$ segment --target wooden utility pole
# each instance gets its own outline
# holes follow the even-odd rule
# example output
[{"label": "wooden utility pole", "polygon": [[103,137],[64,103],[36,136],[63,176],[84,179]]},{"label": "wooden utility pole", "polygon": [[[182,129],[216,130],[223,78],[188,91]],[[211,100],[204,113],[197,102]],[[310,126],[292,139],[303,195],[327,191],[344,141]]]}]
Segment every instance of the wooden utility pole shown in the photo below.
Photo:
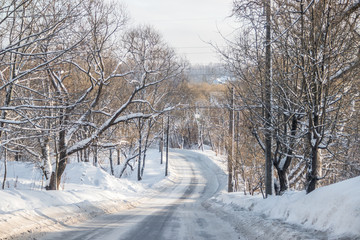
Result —
[{"label": "wooden utility pole", "polygon": [[271,0],[264,0],[264,5],[266,17],[266,23],[265,60],[265,106],[265,189],[266,197],[273,194],[274,185],[273,178],[273,165],[271,153],[272,141],[272,133],[271,129],[272,125],[272,78],[271,55]]},{"label": "wooden utility pole", "polygon": [[169,144],[169,116],[168,114],[167,121],[166,137],[166,161],[165,172],[165,176],[168,176],[168,164],[169,158],[168,160]]},{"label": "wooden utility pole", "polygon": [[141,120],[140,117],[138,121],[139,127],[139,141],[138,139],[139,144],[138,155],[139,155],[138,158],[138,168],[137,177],[138,181],[142,180],[141,175],[141,167],[142,151],[142,134],[141,130],[142,130],[141,124]]},{"label": "wooden utility pole", "polygon": [[228,192],[233,192],[233,176],[234,148],[234,143],[233,145],[234,139],[234,88],[232,88],[231,91],[230,109],[229,122],[229,138],[228,161]]}]

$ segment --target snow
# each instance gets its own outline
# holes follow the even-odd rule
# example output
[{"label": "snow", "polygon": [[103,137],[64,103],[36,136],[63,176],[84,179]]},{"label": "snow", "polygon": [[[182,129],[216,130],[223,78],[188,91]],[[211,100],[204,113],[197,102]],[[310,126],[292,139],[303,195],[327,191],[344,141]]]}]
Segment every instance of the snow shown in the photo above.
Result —
[{"label": "snow", "polygon": [[[142,198],[155,194],[162,188],[172,185],[177,176],[171,173],[168,178],[164,178],[165,168],[165,164],[160,165],[160,153],[154,149],[148,150],[146,163],[147,167],[144,172],[144,181],[138,182],[136,179],[135,173],[127,178],[120,179],[112,176],[103,170],[94,166],[90,163],[81,162],[79,163],[69,163],[66,168],[60,186],[63,189],[59,191],[45,191],[42,177],[41,170],[32,163],[16,162],[8,162],[8,170],[5,190],[0,190],[0,239],[25,233],[35,231],[46,231],[60,227],[64,224],[69,224],[78,222],[102,214],[115,212],[125,208],[134,208]],[[3,161],[0,165],[0,179],[3,179],[4,166],[3,168]]]},{"label": "snow", "polygon": [[230,81],[232,81],[231,77],[227,76],[222,76],[217,78],[214,80],[215,85],[216,84],[224,84]]},{"label": "snow", "polygon": [[[292,224],[301,226],[308,229],[325,232],[333,239],[352,237],[356,239],[360,238],[360,177],[356,177],[351,179],[327,186],[319,188],[308,194],[304,191],[289,191],[281,196],[271,196],[264,200],[262,195],[253,196],[245,195],[242,193],[224,193],[214,198],[213,201],[222,206],[229,209],[243,209],[254,213],[263,215],[270,219],[277,219]],[[225,163],[218,162],[220,165]]]},{"label": "snow", "polygon": [[[61,183],[62,191],[45,191],[43,187],[41,171],[31,163],[13,162],[8,162],[8,175],[5,190],[0,190],[0,239],[19,235],[30,232],[46,232],[60,229],[64,225],[68,225],[103,214],[116,212],[125,209],[133,208],[140,204],[141,200],[153,196],[176,183],[180,177],[170,163],[170,177],[164,178],[165,164],[160,165],[160,153],[154,149],[150,149],[147,155],[146,166],[142,182],[136,181],[136,171],[131,175],[121,179],[115,177],[89,163],[72,163],[68,164]],[[307,195],[303,192],[289,191],[282,196],[274,196],[264,199],[260,196],[251,196],[240,193],[228,193],[223,191],[218,195],[209,200],[206,204],[211,205],[232,217],[245,218],[239,214],[234,214],[234,209],[241,209],[247,216],[246,222],[251,226],[251,214],[279,221],[283,221],[301,228],[324,232],[332,239],[347,237],[354,238],[360,238],[360,176],[335,184],[320,188]],[[194,151],[194,154],[204,154],[226,173],[226,158],[219,156],[209,150],[203,151]],[[2,181],[4,168],[0,165],[0,178]],[[209,167],[215,165],[210,163]],[[181,149],[174,152],[181,152]]]}]

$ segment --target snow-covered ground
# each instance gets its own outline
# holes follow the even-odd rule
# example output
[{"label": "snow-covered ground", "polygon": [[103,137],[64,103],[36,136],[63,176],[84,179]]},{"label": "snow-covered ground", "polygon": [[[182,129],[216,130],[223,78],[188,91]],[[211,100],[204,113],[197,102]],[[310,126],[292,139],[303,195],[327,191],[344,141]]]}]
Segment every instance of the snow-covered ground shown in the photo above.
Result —
[{"label": "snow-covered ground", "polygon": [[[125,208],[133,208],[140,202],[142,198],[155,194],[161,189],[173,184],[176,178],[176,174],[172,174],[167,178],[164,177],[165,169],[165,164],[160,165],[160,153],[156,150],[150,149],[148,155],[143,181],[139,182],[136,179],[136,174],[120,179],[111,175],[99,168],[95,167],[90,163],[71,163],[67,165],[61,185],[62,191],[47,191],[43,188],[44,184],[42,180],[41,171],[31,163],[15,162],[8,162],[8,170],[5,190],[0,190],[0,239],[27,234],[29,232],[46,231],[58,229],[65,224],[72,224],[106,213],[112,213]],[[0,178],[2,181],[4,169],[3,165],[0,165]]]},{"label": "snow-covered ground", "polygon": [[[329,238],[336,239],[341,238],[360,239],[360,177],[356,177],[351,179],[328,186],[322,187],[307,195],[304,191],[289,191],[281,196],[271,196],[264,200],[262,195],[253,196],[245,195],[242,193],[223,193],[212,200],[229,212],[242,210],[249,211],[267,218],[280,220],[292,224],[301,226],[307,229],[326,232]],[[212,159],[224,168],[225,168],[224,160],[219,157],[215,157],[213,153],[209,151],[206,154]]]},{"label": "snow-covered ground", "polygon": [[[94,167],[89,163],[72,163],[67,166],[61,191],[48,191],[42,190],[41,172],[29,163],[9,162],[8,167],[8,176],[5,190],[0,192],[0,239],[36,231],[50,231],[59,229],[63,226],[85,220],[106,213],[111,213],[137,206],[143,198],[155,195],[161,190],[177,182],[176,169],[172,169],[170,164],[170,177],[164,178],[164,164],[160,165],[160,154],[155,150],[149,150],[143,181],[137,182],[135,176],[119,179],[110,175],[101,169]],[[207,202],[210,211],[217,213],[227,214],[233,218],[243,218],[239,222],[250,221],[246,224],[251,225],[251,217],[247,220],[240,214],[255,215],[260,218],[281,220],[295,226],[316,231],[326,232],[326,238],[336,239],[341,238],[360,239],[360,176],[340,183],[318,189],[312,193],[307,195],[303,192],[288,192],[281,197],[275,196],[264,200],[261,196],[245,196],[241,193],[233,193],[229,194],[224,191]],[[225,171],[226,166],[224,158],[216,156],[213,152],[208,150],[204,152],[195,151],[205,155]],[[3,167],[0,166],[0,179],[2,179]]]}]

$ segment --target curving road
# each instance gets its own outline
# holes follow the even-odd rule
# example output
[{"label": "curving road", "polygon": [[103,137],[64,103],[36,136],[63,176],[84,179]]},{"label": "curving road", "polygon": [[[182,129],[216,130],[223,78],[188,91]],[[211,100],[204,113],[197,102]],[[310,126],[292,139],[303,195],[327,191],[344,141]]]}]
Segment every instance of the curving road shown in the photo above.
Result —
[{"label": "curving road", "polygon": [[178,239],[184,240],[191,239],[204,239],[208,240],[215,239],[239,239],[238,235],[233,227],[224,220],[207,210],[205,202],[224,188],[226,184],[226,174],[205,156],[191,151],[179,151],[172,152],[170,157],[172,166],[179,178],[176,184],[169,188],[165,188],[156,195],[149,198],[144,199],[138,207],[110,215],[105,215],[79,225],[68,227],[64,230],[60,232],[47,234],[41,239],[100,239],[153,240],[167,239],[171,240]]}]

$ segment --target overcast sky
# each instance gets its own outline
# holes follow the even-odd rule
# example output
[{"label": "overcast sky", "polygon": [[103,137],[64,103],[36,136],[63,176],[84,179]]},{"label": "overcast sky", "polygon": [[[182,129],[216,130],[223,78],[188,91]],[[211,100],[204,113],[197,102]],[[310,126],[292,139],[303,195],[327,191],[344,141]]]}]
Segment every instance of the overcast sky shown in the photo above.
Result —
[{"label": "overcast sky", "polygon": [[207,42],[211,42],[223,46],[224,42],[218,31],[220,31],[223,35],[228,36],[232,33],[235,26],[233,19],[229,18],[233,0],[122,0],[127,9],[134,24],[149,24],[158,30],[168,44],[176,50],[179,55],[184,56],[193,64],[206,64],[219,62],[219,58],[212,48]]}]

